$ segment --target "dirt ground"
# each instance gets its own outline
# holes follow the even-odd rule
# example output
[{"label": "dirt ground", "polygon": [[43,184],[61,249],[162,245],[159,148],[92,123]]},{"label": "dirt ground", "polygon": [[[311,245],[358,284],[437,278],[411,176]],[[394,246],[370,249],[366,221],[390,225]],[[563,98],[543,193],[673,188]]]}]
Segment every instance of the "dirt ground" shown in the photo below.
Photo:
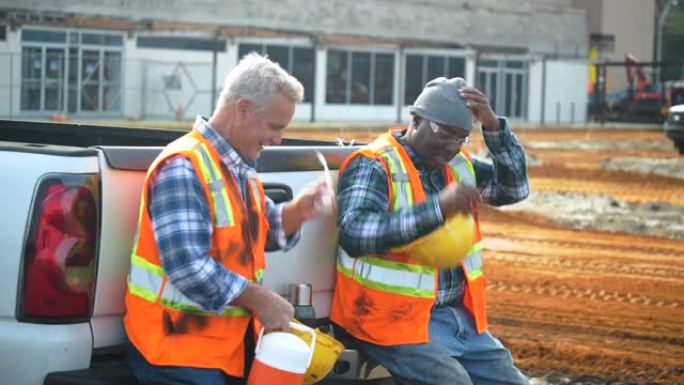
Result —
[{"label": "dirt ground", "polygon": [[[511,349],[518,365],[534,377],[532,384],[684,384],[684,162],[661,131],[644,129],[529,129],[516,131],[527,151],[532,196],[525,202],[502,209],[485,208],[481,215],[483,228],[491,331]],[[318,135],[310,131],[290,132],[290,137],[339,137],[367,142],[376,132],[358,130]],[[476,155],[486,156],[481,138],[475,137],[469,148]]]}]

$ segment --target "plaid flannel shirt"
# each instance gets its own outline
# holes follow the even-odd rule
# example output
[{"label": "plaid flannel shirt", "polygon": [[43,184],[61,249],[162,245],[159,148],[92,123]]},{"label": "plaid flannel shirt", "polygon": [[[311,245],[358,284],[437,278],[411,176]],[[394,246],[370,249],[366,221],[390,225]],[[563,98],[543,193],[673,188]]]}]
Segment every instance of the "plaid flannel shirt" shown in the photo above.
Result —
[{"label": "plaid flannel shirt", "polygon": [[[427,197],[426,202],[408,207],[396,212],[389,212],[388,185],[385,170],[379,162],[360,156],[351,161],[339,179],[338,208],[339,243],[350,256],[359,256],[385,253],[394,247],[401,246],[429,233],[441,225],[444,221],[438,202],[438,192],[446,186],[443,170],[431,170],[425,168],[418,157],[404,139],[395,134],[419,172],[420,178]],[[483,131],[483,137],[492,159],[492,164],[476,159],[472,160],[480,193],[487,204],[498,206],[522,201],[529,193],[525,156],[522,146],[510,129],[505,119],[500,119],[502,129],[497,132]],[[435,304],[441,306],[461,303],[464,287],[464,275],[461,267],[439,270],[439,284]]]},{"label": "plaid flannel shirt", "polygon": [[[199,178],[189,160],[182,156],[172,156],[163,162],[152,177],[149,186],[149,210],[161,261],[170,282],[186,296],[199,304],[207,311],[220,312],[225,305],[231,302],[244,291],[248,283],[246,278],[227,269],[208,255],[211,245],[211,235],[213,230],[208,203]],[[195,127],[211,144],[221,156],[222,165],[234,175],[244,196],[247,176],[255,173],[256,162],[244,160],[202,117],[197,117]],[[267,238],[267,250],[288,249],[294,246],[299,238],[299,232],[287,240],[282,225],[282,204],[276,204],[267,196],[266,201],[266,214],[270,227]]]}]

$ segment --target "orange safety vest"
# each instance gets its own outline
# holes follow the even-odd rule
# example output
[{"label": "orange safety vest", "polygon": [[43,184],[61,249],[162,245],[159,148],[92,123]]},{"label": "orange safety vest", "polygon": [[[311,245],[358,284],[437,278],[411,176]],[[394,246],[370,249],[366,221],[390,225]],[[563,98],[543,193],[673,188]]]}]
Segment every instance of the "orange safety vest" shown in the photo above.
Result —
[{"label": "orange safety vest", "polygon": [[163,160],[175,155],[182,155],[191,161],[204,189],[209,206],[213,227],[209,256],[229,270],[246,278],[250,281],[260,283],[265,266],[265,248],[268,225],[265,213],[265,199],[263,187],[258,177],[247,179],[250,204],[245,203],[238,184],[231,173],[223,167],[217,150],[195,129],[168,145],[152,164],[144,181],[137,231],[131,257],[131,263],[125,300],[127,312],[124,318],[124,326],[129,339],[147,360],[154,365],[217,368],[234,377],[242,377],[244,369],[244,339],[252,314],[245,309],[227,305],[220,314],[207,312],[198,304],[187,297],[169,281],[159,257],[149,210],[148,190],[150,178]]},{"label": "orange safety vest", "polygon": [[[428,328],[431,308],[434,304],[438,282],[438,269],[416,262],[406,253],[391,251],[381,255],[371,255],[352,258],[341,249],[337,263],[336,284],[330,318],[356,338],[379,345],[388,346],[403,344],[425,343],[429,341]],[[340,176],[351,160],[360,155],[381,162],[385,168],[389,189],[389,211],[397,211],[415,204],[425,202],[426,198],[419,175],[407,152],[391,133],[385,133],[369,145],[357,151],[344,161],[339,170]],[[473,316],[479,333],[483,333],[487,327],[485,296],[485,280],[482,270],[481,234],[476,214],[476,240],[462,264],[466,281],[463,304]],[[454,182],[476,186],[475,174],[468,152],[464,148],[444,168],[447,184]]]}]

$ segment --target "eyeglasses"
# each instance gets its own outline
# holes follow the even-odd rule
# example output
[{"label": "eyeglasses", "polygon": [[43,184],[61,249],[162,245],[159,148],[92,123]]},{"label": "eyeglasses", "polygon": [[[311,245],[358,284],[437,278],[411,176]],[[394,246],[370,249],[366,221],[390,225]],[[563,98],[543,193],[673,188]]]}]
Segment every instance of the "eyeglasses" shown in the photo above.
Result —
[{"label": "eyeglasses", "polygon": [[451,142],[460,146],[461,145],[470,143],[470,136],[463,137],[457,134],[453,133],[453,129],[449,129],[444,126],[434,122],[430,120],[427,120],[433,133],[441,140]]}]

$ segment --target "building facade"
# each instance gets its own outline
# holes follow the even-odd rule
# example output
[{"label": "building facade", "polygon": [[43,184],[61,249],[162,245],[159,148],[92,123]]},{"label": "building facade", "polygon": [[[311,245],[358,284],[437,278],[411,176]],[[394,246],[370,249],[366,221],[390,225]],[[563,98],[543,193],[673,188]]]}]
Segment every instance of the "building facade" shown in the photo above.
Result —
[{"label": "building facade", "polygon": [[404,122],[408,116],[407,109],[427,81],[440,76],[465,78],[468,83],[486,91],[496,112],[518,122],[543,123],[584,123],[586,118],[588,63],[589,23],[586,11],[573,5],[572,0],[471,1],[449,0],[356,2],[349,0],[257,0],[249,2],[206,0],[131,0],[125,1],[93,0],[85,7],[82,2],[49,0],[5,0],[0,7],[0,117],[41,118],[62,114],[77,118],[149,120],[190,119],[196,114],[211,114],[225,74],[244,54],[254,51],[266,54],[299,79],[305,86],[305,99],[296,109],[295,120],[329,122]]}]

